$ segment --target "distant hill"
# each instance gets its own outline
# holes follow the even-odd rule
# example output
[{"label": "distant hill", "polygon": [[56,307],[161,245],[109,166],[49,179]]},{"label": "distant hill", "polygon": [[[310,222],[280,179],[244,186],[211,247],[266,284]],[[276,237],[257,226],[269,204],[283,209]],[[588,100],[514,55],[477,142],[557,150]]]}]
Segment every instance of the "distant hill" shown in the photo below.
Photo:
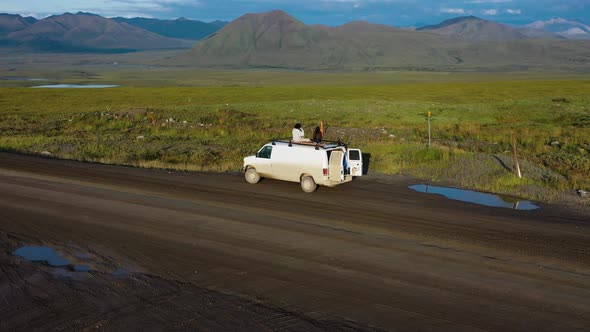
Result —
[{"label": "distant hill", "polygon": [[543,30],[569,39],[590,39],[590,26],[582,22],[573,20],[569,20],[562,18],[555,18],[545,21],[537,21],[527,25],[525,27],[539,30]]},{"label": "distant hill", "polygon": [[196,20],[191,20],[183,18],[172,20],[164,20],[145,18],[126,18],[118,17],[113,20],[122,23],[126,23],[136,27],[144,29],[163,36],[174,38],[194,40],[200,40],[217,31],[227,24],[229,22],[220,21],[216,21],[208,23]]},{"label": "distant hill", "polygon": [[164,37],[142,29],[93,14],[80,13],[74,14],[66,13],[62,15],[53,16],[40,20],[28,25],[24,28],[7,34],[0,38],[0,45],[23,47],[36,50],[61,52],[76,51],[109,52],[120,52],[140,50],[157,49],[188,48],[193,44],[186,41]]},{"label": "distant hill", "polygon": [[31,24],[32,24],[38,21],[36,18],[29,16],[27,17],[23,17],[24,20]]},{"label": "distant hill", "polygon": [[195,45],[191,51],[174,60],[180,63],[219,66],[258,66],[304,68],[358,67],[409,64],[417,62],[431,64],[450,64],[458,61],[452,56],[439,50],[445,42],[440,36],[394,28],[390,26],[373,24],[365,22],[353,22],[337,27],[330,27],[319,25],[307,25],[280,10],[261,14],[247,14],[235,20],[216,33]]},{"label": "distant hill", "polygon": [[546,30],[527,27],[525,26],[523,27],[517,27],[516,29],[521,33],[530,38],[553,38],[562,39],[567,38],[560,35]]},{"label": "distant hill", "polygon": [[19,15],[5,14],[0,14],[0,36],[6,35],[6,34],[24,29],[36,22],[36,19],[32,17],[23,17]]},{"label": "distant hill", "polygon": [[417,31],[427,31],[447,36],[459,38],[471,41],[503,41],[529,38],[526,35],[515,29],[502,24],[486,20],[473,16],[466,16],[464,17],[459,17],[447,20],[439,24],[430,26],[425,26],[417,29]]},{"label": "distant hill", "polygon": [[[307,25],[280,10],[259,14],[247,14],[230,23],[218,32],[199,42],[188,52],[171,60],[170,64],[180,65],[226,67],[267,67],[323,69],[346,68],[350,69],[407,68],[419,69],[432,68],[466,68],[499,66],[517,68],[525,68],[529,66],[590,66],[590,42],[549,39],[528,39],[522,34],[502,25],[471,18],[447,22],[435,28],[414,31],[363,22],[353,22],[337,27],[330,27],[319,25]],[[463,36],[458,36],[454,33],[442,34],[433,31],[448,28],[453,31],[455,25],[464,23],[468,26]],[[472,29],[480,24],[476,37]]]},{"label": "distant hill", "polygon": [[209,24],[214,26],[218,28],[219,29],[223,28],[223,27],[229,23],[229,22],[226,21],[216,20],[209,23]]}]

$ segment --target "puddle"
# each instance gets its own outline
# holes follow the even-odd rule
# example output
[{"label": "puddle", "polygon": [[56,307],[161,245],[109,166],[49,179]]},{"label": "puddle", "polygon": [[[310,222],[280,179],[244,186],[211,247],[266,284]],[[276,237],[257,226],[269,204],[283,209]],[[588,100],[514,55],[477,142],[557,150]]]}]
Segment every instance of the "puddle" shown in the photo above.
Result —
[{"label": "puddle", "polygon": [[495,207],[499,207],[520,210],[532,210],[540,208],[530,201],[520,200],[510,197],[506,197],[498,195],[454,188],[434,186],[420,184],[418,185],[409,186],[408,188],[418,192],[433,194],[439,194],[451,199],[466,202]]},{"label": "puddle", "polygon": [[87,265],[74,265],[73,268],[74,271],[79,272],[87,272],[91,271],[91,267]]},{"label": "puddle", "polygon": [[70,260],[64,258],[51,247],[41,246],[23,246],[14,251],[13,254],[15,256],[19,256],[29,261],[36,262],[43,262],[47,263],[50,267],[62,267],[69,268],[76,272],[88,272],[92,270],[91,266],[84,264],[72,264]]},{"label": "puddle", "polygon": [[23,246],[13,251],[12,254],[32,262],[40,262],[54,268],[50,272],[57,276],[70,277],[76,277],[84,275],[85,272],[92,272],[105,273],[117,276],[126,276],[132,273],[124,267],[118,267],[106,262],[98,256],[81,250],[77,250],[72,252],[62,252],[63,256],[51,247],[45,246]]},{"label": "puddle", "polygon": [[52,248],[43,246],[23,246],[14,251],[13,255],[22,257],[28,261],[39,262],[45,262],[49,265],[55,267],[61,267],[70,265],[70,260],[63,258],[56,252]]},{"label": "puddle", "polygon": [[108,88],[119,87],[119,85],[94,84],[83,85],[77,84],[54,84],[50,85],[45,85],[35,86],[31,88]]},{"label": "puddle", "polygon": [[49,79],[41,78],[34,78],[24,77],[10,76],[6,76],[4,77],[0,77],[0,80],[15,81],[46,81]]}]

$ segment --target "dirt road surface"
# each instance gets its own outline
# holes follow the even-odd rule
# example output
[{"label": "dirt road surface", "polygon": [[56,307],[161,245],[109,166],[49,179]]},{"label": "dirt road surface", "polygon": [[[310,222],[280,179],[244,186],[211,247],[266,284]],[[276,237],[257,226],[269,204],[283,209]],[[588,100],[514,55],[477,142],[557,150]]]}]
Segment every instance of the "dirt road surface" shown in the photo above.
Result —
[{"label": "dirt road surface", "polygon": [[[0,330],[170,330],[281,330],[292,331],[333,330],[457,331],[569,331],[590,329],[590,216],[583,211],[574,212],[550,206],[535,211],[519,211],[480,206],[407,190],[415,179],[371,175],[335,188],[321,188],[313,194],[302,193],[298,184],[267,180],[251,186],[237,173],[214,174],[173,172],[93,164],[0,153]],[[73,272],[72,266],[59,268],[13,256],[13,251],[24,244],[49,246],[74,263],[90,266],[90,272]]]}]

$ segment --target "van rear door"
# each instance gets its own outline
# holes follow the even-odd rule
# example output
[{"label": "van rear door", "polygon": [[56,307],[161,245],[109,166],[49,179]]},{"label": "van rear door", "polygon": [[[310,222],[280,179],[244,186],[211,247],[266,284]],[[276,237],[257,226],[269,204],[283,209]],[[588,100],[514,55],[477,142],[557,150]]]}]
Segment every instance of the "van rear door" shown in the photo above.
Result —
[{"label": "van rear door", "polygon": [[353,176],[362,176],[363,174],[363,163],[361,150],[357,149],[348,149],[347,151],[349,174]]},{"label": "van rear door", "polygon": [[341,150],[332,150],[330,154],[329,165],[329,181],[336,181],[340,182],[344,180],[344,170],[343,166],[344,154]]}]

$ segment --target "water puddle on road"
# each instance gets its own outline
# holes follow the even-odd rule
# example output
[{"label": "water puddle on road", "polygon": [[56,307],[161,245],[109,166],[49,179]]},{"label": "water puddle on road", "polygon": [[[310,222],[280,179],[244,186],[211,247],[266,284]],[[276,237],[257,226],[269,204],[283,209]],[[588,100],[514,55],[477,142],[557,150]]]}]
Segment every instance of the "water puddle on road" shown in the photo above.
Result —
[{"label": "water puddle on road", "polygon": [[[68,270],[72,270],[75,272],[89,272],[93,270],[89,265],[83,264],[74,264],[68,259],[63,257],[52,248],[45,246],[24,246],[17,249],[13,252],[13,256],[18,256],[32,262],[43,262],[52,267],[56,267],[63,268],[63,273],[67,274]],[[82,253],[83,254],[76,254],[77,257],[86,259],[86,257],[90,258],[90,255]]]},{"label": "water puddle on road", "polygon": [[90,272],[92,270],[90,266],[86,265],[74,265],[73,268],[74,271],[79,272]]},{"label": "water puddle on road", "polygon": [[443,195],[449,199],[489,206],[507,208],[518,210],[532,210],[540,208],[530,201],[516,199],[516,198],[468,190],[419,184],[410,186],[408,188],[418,192]]},{"label": "water puddle on road", "polygon": [[115,266],[110,262],[108,262],[98,254],[86,252],[77,247],[73,250],[62,249],[61,253],[49,246],[22,246],[12,252],[12,256],[17,256],[31,262],[35,262],[44,264],[52,268],[48,270],[57,277],[77,278],[83,276],[88,272],[97,273],[104,273],[119,277],[125,277],[133,273],[125,267]]},{"label": "water puddle on road", "polygon": [[23,246],[14,251],[13,254],[15,256],[19,256],[29,261],[38,262],[45,262],[49,265],[53,267],[62,267],[70,265],[70,261],[62,257],[56,252],[52,248],[43,246]]}]

